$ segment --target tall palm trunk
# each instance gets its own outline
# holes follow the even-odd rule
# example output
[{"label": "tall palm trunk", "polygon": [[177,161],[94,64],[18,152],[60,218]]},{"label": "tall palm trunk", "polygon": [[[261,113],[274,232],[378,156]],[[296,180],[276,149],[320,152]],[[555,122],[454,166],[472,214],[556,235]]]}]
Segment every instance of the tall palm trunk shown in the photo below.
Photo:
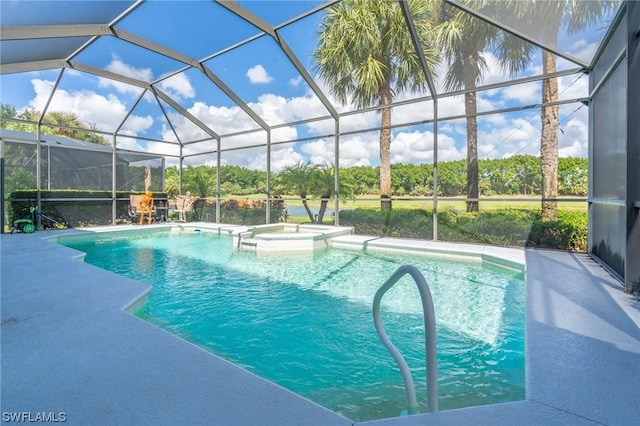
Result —
[{"label": "tall palm trunk", "polygon": [[[557,104],[550,106],[543,106],[541,114],[541,166],[542,180],[541,184],[542,200],[542,221],[552,221],[557,219],[557,200],[558,174],[558,131],[559,127],[558,108]],[[558,85],[557,78],[550,78],[543,80],[542,91],[542,100],[543,104],[557,101],[558,93]],[[543,60],[543,73],[545,74],[556,72],[556,60],[554,55],[549,52],[543,51],[542,62]]]},{"label": "tall palm trunk", "polygon": [[[476,91],[465,93],[465,105],[467,136],[467,199],[478,199],[479,195],[478,182],[478,164],[477,141],[477,108]],[[475,89],[475,71],[477,68],[477,53],[473,52],[465,55],[465,64],[463,72],[463,77],[465,89]],[[478,201],[467,201],[467,212],[471,212],[478,211]]]},{"label": "tall palm trunk", "polygon": [[[391,133],[391,108],[386,107],[381,110],[381,127],[379,143],[380,147],[380,187],[381,209],[386,210],[391,209],[391,197],[392,193],[391,184],[390,155]],[[389,81],[383,83],[380,92],[380,105],[391,105],[392,97]]]}]

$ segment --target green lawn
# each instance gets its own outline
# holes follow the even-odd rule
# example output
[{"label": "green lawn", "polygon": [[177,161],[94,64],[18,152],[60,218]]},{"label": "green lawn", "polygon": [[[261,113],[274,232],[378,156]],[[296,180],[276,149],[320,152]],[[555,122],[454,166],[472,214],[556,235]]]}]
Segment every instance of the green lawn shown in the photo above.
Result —
[{"label": "green lawn", "polygon": [[[520,209],[540,209],[540,199],[535,197],[514,197],[511,199],[508,197],[487,197],[480,199],[480,209],[492,210],[509,208]],[[354,199],[349,199],[341,200],[340,205],[340,209],[363,208],[377,208],[381,205],[379,199],[369,196],[359,196]],[[433,205],[432,199],[406,197],[401,199],[394,199],[393,203],[393,207],[412,209],[420,208],[425,209],[432,209]],[[587,203],[584,197],[562,197],[558,204],[560,210],[577,211],[587,211]],[[438,209],[464,210],[466,205],[464,199],[444,198],[438,198]],[[289,197],[285,199],[286,206],[302,206],[302,202],[299,198]],[[314,199],[309,199],[308,203],[311,208],[317,209],[320,204],[320,200]],[[330,201],[329,207],[333,207],[333,201]]]}]

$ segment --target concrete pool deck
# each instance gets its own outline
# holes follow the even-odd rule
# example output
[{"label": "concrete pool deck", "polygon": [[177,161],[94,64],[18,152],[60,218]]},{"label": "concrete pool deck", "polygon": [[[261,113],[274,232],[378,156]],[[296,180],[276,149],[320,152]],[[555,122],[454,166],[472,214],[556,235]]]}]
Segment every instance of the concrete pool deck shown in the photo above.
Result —
[{"label": "concrete pool deck", "polygon": [[[254,375],[122,310],[147,292],[147,286],[74,259],[79,252],[42,239],[79,231],[64,230],[0,236],[1,274],[1,403],[3,420],[63,414],[69,425],[351,425],[352,421]],[[557,251],[505,249],[447,243],[412,242],[417,245],[447,251],[470,251],[493,255],[507,252],[526,261],[526,401],[477,407],[368,422],[367,425],[591,425],[636,425],[640,415],[638,392],[640,385],[640,301],[623,292],[619,283],[587,256]],[[348,236],[342,243],[353,244],[357,240],[389,249],[408,240],[355,236]],[[104,229],[138,229],[137,225]]]}]

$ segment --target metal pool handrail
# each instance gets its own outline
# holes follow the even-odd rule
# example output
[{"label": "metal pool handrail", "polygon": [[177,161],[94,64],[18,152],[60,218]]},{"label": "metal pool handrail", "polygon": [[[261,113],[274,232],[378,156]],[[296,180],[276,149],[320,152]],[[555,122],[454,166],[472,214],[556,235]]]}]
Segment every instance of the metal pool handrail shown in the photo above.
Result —
[{"label": "metal pool handrail", "polygon": [[386,333],[380,317],[380,303],[383,295],[402,277],[409,273],[417,284],[422,303],[425,329],[426,373],[428,411],[433,412],[438,411],[437,363],[436,348],[435,315],[433,301],[429,287],[423,275],[416,267],[409,265],[401,265],[377,291],[374,298],[373,307],[374,324],[382,342],[391,354],[401,370],[407,394],[408,406],[408,414],[414,414],[418,412],[414,383],[408,366],[403,356],[393,344]]}]

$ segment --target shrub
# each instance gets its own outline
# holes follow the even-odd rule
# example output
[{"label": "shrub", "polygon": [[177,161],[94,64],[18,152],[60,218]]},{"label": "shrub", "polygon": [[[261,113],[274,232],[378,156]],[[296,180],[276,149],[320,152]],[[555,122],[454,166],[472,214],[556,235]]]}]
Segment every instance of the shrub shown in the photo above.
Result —
[{"label": "shrub", "polygon": [[340,211],[340,225],[353,226],[357,234],[398,237],[407,237],[424,239],[428,239],[432,238],[432,217],[431,213],[424,210],[396,209],[381,211],[376,209],[356,208],[357,209],[345,210]]},{"label": "shrub", "polygon": [[[240,225],[256,225],[265,224],[265,209],[261,209],[239,208],[240,209],[229,210],[221,209],[220,218],[221,223]],[[281,219],[282,211],[276,208],[271,210],[270,217],[270,223],[278,223]]]},{"label": "shrub", "polygon": [[[73,227],[93,225],[104,225],[112,223],[112,210],[111,191],[71,190],[52,190],[48,191],[41,191],[41,213],[57,222],[64,227]],[[12,192],[9,196],[10,201],[8,211],[9,225],[16,219],[28,217],[30,208],[37,204],[37,190],[22,190]],[[118,191],[116,195],[116,217],[126,222],[128,218],[129,194],[137,194],[141,192]],[[53,228],[57,227],[54,223],[44,218],[41,223],[44,228]],[[166,193],[154,192],[154,199],[166,198]]]},{"label": "shrub", "polygon": [[[438,213],[438,239],[446,241],[468,242],[507,246],[528,246],[560,249],[585,252],[587,248],[587,214],[583,212],[560,212],[557,222],[542,222],[539,211],[511,209],[503,209],[467,213],[443,210]],[[340,225],[354,226],[356,234],[426,239],[431,239],[433,234],[433,220],[431,211],[415,209],[396,209],[382,212],[377,209],[358,209],[340,211]]]},{"label": "shrub", "polygon": [[587,214],[582,212],[565,212],[559,211],[557,221],[544,222],[538,219],[534,224],[529,239],[529,245],[539,247],[560,248],[573,251],[586,252],[588,247],[588,242],[587,231],[588,223]]}]

